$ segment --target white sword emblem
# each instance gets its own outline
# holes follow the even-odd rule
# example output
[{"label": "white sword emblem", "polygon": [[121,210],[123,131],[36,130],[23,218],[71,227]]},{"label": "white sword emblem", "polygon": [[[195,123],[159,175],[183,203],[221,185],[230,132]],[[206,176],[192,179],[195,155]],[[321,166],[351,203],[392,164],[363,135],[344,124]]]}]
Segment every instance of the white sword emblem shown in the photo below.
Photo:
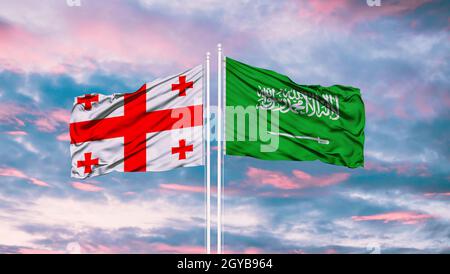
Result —
[{"label": "white sword emblem", "polygon": [[329,140],[325,139],[321,139],[320,137],[300,136],[296,136],[291,134],[285,133],[281,133],[267,132],[270,134],[275,135],[282,136],[299,139],[304,139],[316,141],[320,144],[324,144],[327,145],[329,144]]}]

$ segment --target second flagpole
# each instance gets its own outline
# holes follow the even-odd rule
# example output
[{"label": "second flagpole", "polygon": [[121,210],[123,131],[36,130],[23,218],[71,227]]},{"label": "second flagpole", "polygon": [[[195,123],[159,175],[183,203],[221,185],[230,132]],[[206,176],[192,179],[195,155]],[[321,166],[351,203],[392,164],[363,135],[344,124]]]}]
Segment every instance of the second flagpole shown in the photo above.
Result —
[{"label": "second flagpole", "polygon": [[210,153],[211,130],[210,123],[210,54],[208,51],[206,54],[206,116],[206,175],[206,253],[209,254],[211,253],[211,204],[210,200],[211,194],[211,182],[210,177],[211,177],[210,173],[211,168]]},{"label": "second flagpole", "polygon": [[217,94],[218,98],[217,119],[217,254],[222,254],[222,140],[222,78],[222,49],[221,44],[217,44],[218,52],[218,79]]}]

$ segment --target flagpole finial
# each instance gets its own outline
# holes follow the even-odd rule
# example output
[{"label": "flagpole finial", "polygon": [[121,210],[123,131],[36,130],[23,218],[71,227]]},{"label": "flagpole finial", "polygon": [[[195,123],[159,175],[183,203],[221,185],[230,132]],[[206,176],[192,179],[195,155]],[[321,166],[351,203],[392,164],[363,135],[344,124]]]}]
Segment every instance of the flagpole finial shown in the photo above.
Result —
[{"label": "flagpole finial", "polygon": [[209,61],[210,57],[210,52],[207,52],[206,55],[206,57]]},{"label": "flagpole finial", "polygon": [[218,43],[217,46],[219,51],[221,51],[222,46],[221,43]]}]

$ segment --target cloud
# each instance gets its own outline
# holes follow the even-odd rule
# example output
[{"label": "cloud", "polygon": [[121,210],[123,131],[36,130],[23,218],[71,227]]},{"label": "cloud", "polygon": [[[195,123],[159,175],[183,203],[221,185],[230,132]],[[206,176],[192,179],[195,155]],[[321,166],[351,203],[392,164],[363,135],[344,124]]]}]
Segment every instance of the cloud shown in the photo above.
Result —
[{"label": "cloud", "polygon": [[[380,162],[383,162],[387,164],[397,163],[401,163],[401,162],[412,165],[412,164],[420,162],[425,163],[434,162],[439,159],[439,154],[435,151],[427,147],[422,147],[422,152],[421,150],[418,154],[417,150],[414,154],[409,151],[399,153],[401,148],[398,147],[396,151],[382,149],[382,148],[374,150],[372,149],[367,149],[364,154]],[[378,169],[375,164],[369,164],[369,168],[374,170]],[[390,145],[393,145],[397,142],[393,140]],[[397,167],[402,168],[402,165],[396,165]],[[391,167],[387,169],[392,169]]]},{"label": "cloud", "polygon": [[160,242],[148,243],[144,242],[140,242],[134,241],[128,246],[109,245],[103,244],[89,243],[85,243],[79,244],[80,248],[80,253],[85,254],[106,254],[129,253],[149,253],[166,254],[170,253],[181,254],[200,254],[205,253],[206,250],[204,246],[196,245],[177,245]]},{"label": "cloud", "polygon": [[48,187],[51,186],[47,183],[38,179],[31,177],[27,175],[23,172],[17,169],[9,167],[0,167],[0,176],[13,177],[27,180],[31,183],[38,186],[44,187]]},{"label": "cloud", "polygon": [[432,215],[413,212],[389,212],[387,213],[378,214],[374,215],[352,216],[352,220],[357,221],[383,221],[384,223],[395,222],[400,222],[404,224],[415,224],[423,222],[429,219],[434,218]]},{"label": "cloud", "polygon": [[152,244],[151,245],[151,249],[155,251],[157,252],[155,253],[181,253],[194,254],[198,254],[205,253],[205,247],[203,246],[182,245],[171,245],[164,243],[154,243]]},{"label": "cloud", "polygon": [[228,204],[224,205],[223,216],[223,223],[225,231],[229,233],[241,233],[241,235],[250,235],[258,231],[261,227],[269,225],[270,214],[264,212],[261,207],[260,207],[251,200],[238,200],[240,199],[232,201],[228,200]]},{"label": "cloud", "polygon": [[10,201],[17,204],[15,210],[20,210],[22,213],[12,219],[10,224],[17,222],[26,224],[28,223],[59,227],[90,227],[109,230],[119,229],[129,227],[136,227],[142,229],[152,229],[171,225],[175,228],[179,227],[203,225],[203,222],[194,220],[196,218],[202,219],[204,214],[201,203],[193,202],[181,203],[180,201],[174,202],[173,198],[161,197],[157,197],[153,199],[137,199],[122,201],[114,196],[104,193],[104,198],[97,200],[86,200],[73,198],[53,197],[49,197],[45,196],[36,198],[32,203],[18,203],[14,199],[3,197],[6,201]]},{"label": "cloud", "polygon": [[27,134],[27,132],[26,131],[22,131],[19,130],[15,131],[8,131],[4,132],[5,134],[13,136],[26,136]]},{"label": "cloud", "polygon": [[43,181],[32,177],[28,177],[28,178],[31,182],[32,183],[39,186],[47,187],[51,186],[49,184]]},{"label": "cloud", "polygon": [[34,154],[39,154],[40,152],[38,148],[36,148],[35,144],[26,139],[24,135],[15,135],[13,139],[16,143],[20,144],[24,149]]},{"label": "cloud", "polygon": [[[60,128],[65,127],[67,130],[70,119],[70,111],[62,108],[54,108],[50,110],[46,110],[38,109],[34,106],[28,107],[14,103],[0,103],[0,124],[11,125],[17,127],[22,127],[26,125],[25,121],[28,121],[36,126],[39,131],[46,132],[53,132]],[[8,131],[9,135],[27,135],[22,133],[25,131],[15,130]]]},{"label": "cloud", "polygon": [[409,193],[404,193],[404,191],[394,190],[396,191],[374,191],[370,192],[352,191],[342,192],[341,195],[359,201],[364,201],[369,204],[386,207],[397,208],[402,208],[402,211],[411,212],[422,212],[435,218],[444,221],[450,222],[450,210],[448,210],[448,205],[446,201],[436,200],[431,200],[422,194],[420,195]]},{"label": "cloud", "polygon": [[397,174],[397,175],[414,176],[427,177],[431,176],[428,166],[424,163],[413,163],[409,162],[395,163],[386,163],[380,162],[366,161],[365,164],[364,169],[371,171],[375,171],[381,173],[388,173],[393,172]]},{"label": "cloud", "polygon": [[257,186],[268,185],[278,189],[288,190],[309,188],[316,187],[325,187],[341,183],[345,181],[350,177],[350,173],[337,173],[329,175],[319,176],[315,177],[307,173],[300,170],[293,170],[291,177],[279,171],[271,171],[253,167],[248,167],[246,174],[249,182]]},{"label": "cloud", "polygon": [[160,188],[166,190],[180,191],[185,192],[202,193],[205,191],[205,187],[203,186],[184,185],[178,184],[159,184]]},{"label": "cloud", "polygon": [[[138,13],[134,5],[129,5],[119,1],[109,1],[107,10],[102,5],[94,2],[86,4],[90,7],[81,7],[75,15],[72,9],[59,5],[47,4],[45,8],[33,9],[34,13],[30,14],[26,11],[30,7],[12,3],[0,15],[11,22],[4,25],[0,30],[0,58],[2,64],[6,69],[28,73],[33,72],[59,74],[68,72],[78,79],[87,80],[86,75],[95,70],[122,72],[126,70],[128,74],[139,72],[143,76],[142,70],[157,72],[172,70],[174,66],[180,68],[197,64],[206,51],[204,45],[196,43],[201,38],[204,43],[219,35],[207,24],[198,24],[182,17],[167,18],[161,17],[159,12],[143,12],[140,8]],[[24,17],[28,14],[24,23],[17,17]],[[23,14],[16,12],[23,9]],[[111,14],[122,15],[111,17]],[[23,45],[35,45],[29,47]]]},{"label": "cloud", "polygon": [[298,4],[298,13],[300,18],[311,20],[316,23],[324,23],[335,24],[338,26],[352,25],[379,18],[385,16],[398,16],[413,11],[419,7],[431,1],[432,0],[411,0],[389,1],[380,1],[383,3],[378,7],[369,7],[366,1],[342,0],[334,0],[330,1],[324,0],[309,0],[307,3],[303,2]]},{"label": "cloud", "polygon": [[424,196],[429,197],[443,197],[450,196],[450,192],[444,192],[440,193],[436,192],[427,192],[429,193],[424,193]]},{"label": "cloud", "polygon": [[18,253],[23,254],[64,254],[68,252],[66,252],[57,250],[41,249],[24,248],[20,248],[18,251]]},{"label": "cloud", "polygon": [[[188,197],[168,195],[158,192],[152,194],[148,192],[145,198],[135,197],[131,199],[122,200],[115,196],[101,191],[102,199],[86,199],[70,197],[59,197],[37,196],[31,201],[26,202],[22,199],[0,195],[0,201],[12,207],[7,211],[2,213],[1,218],[7,218],[9,222],[1,222],[0,231],[12,231],[7,239],[0,238],[0,245],[22,245],[21,252],[33,252],[44,253],[65,252],[67,243],[76,242],[81,246],[81,253],[203,253],[204,217],[204,209],[203,198],[199,200]],[[236,205],[228,204],[224,213],[225,229],[229,232],[251,233],[264,222],[263,213],[254,205],[250,203],[240,203]],[[243,249],[242,252],[257,252],[256,249]]]},{"label": "cloud", "polygon": [[259,254],[270,253],[270,251],[265,250],[261,248],[255,247],[246,247],[241,249],[237,249],[233,246],[229,246],[225,245],[223,249],[223,254]]},{"label": "cloud", "polygon": [[52,132],[56,131],[57,128],[61,126],[66,126],[67,128],[70,121],[70,111],[63,109],[55,109],[47,113],[41,113],[38,118],[34,121],[34,123],[37,127],[38,130],[45,132]]},{"label": "cloud", "polygon": [[73,182],[72,185],[74,188],[82,191],[91,192],[99,192],[105,190],[101,187],[99,187],[91,184],[78,182]]},{"label": "cloud", "polygon": [[9,103],[0,103],[0,123],[5,124],[7,124],[17,126],[24,126],[25,122],[17,117],[20,114],[24,113],[26,110],[24,107]]},{"label": "cloud", "polygon": [[274,171],[265,170],[253,167],[248,167],[246,175],[253,183],[258,184],[269,185],[281,189],[295,189],[299,188],[298,183],[288,176],[280,172]]},{"label": "cloud", "polygon": [[[417,215],[406,215],[410,218],[409,220],[405,217],[390,215],[386,216],[382,219],[378,218],[381,223],[387,219],[393,222],[398,222],[410,224],[416,221],[424,224],[413,229],[405,229],[405,227],[396,225],[388,226],[375,221],[371,222],[357,221],[350,218],[327,214],[331,210],[321,210],[322,214],[312,217],[307,217],[302,214],[297,214],[297,220],[294,220],[292,215],[288,218],[283,219],[281,223],[270,228],[272,236],[278,239],[278,241],[285,245],[276,245],[281,249],[283,253],[290,252],[295,252],[299,249],[307,253],[324,253],[328,249],[332,248],[341,253],[368,253],[371,246],[379,246],[382,253],[420,253],[429,252],[433,253],[440,252],[445,249],[449,231],[445,225],[436,226],[436,219],[428,218],[427,213],[423,216]],[[348,204],[341,201],[335,207],[345,208]],[[435,230],[437,226],[444,230]],[[309,203],[304,206],[311,206]],[[414,241],[410,241],[413,237]]]},{"label": "cloud", "polygon": [[[123,246],[102,244],[90,243],[84,243],[80,244],[80,253],[97,254],[131,253],[137,253],[178,254],[202,254],[206,252],[206,249],[204,245],[185,244],[180,244],[160,242],[147,242],[132,240],[129,246]],[[241,249],[235,249],[227,246],[223,249],[225,254],[257,254],[266,253],[263,249],[255,247],[248,247]],[[48,250],[39,250],[37,252],[48,253]]]},{"label": "cloud", "polygon": [[56,138],[58,141],[69,142],[71,140],[69,132],[64,132],[66,133],[62,133],[56,136]]}]

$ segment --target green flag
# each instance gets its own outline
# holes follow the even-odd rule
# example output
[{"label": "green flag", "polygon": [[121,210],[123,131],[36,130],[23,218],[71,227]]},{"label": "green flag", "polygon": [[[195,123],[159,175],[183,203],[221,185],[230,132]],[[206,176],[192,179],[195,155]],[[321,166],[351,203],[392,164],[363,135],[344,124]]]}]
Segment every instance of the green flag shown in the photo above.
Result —
[{"label": "green flag", "polygon": [[326,87],[315,85],[302,85],[295,83],[287,77],[276,72],[251,66],[226,57],[226,73],[225,77],[226,87],[226,119],[225,123],[226,131],[226,146],[225,150],[227,155],[247,156],[267,160],[283,160],[306,161],[319,160],[326,163],[354,168],[364,165],[364,135],[365,117],[364,106],[359,89],[347,86],[337,85]]}]

